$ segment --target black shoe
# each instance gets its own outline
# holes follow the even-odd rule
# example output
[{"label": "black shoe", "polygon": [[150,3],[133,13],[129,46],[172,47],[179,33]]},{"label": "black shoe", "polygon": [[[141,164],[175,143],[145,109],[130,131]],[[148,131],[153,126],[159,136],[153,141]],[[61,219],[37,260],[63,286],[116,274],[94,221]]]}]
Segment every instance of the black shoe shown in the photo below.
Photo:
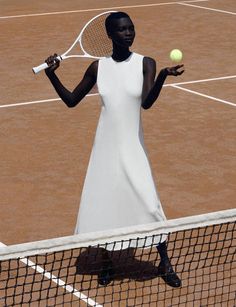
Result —
[{"label": "black shoe", "polygon": [[107,286],[113,279],[114,275],[114,272],[113,267],[111,262],[108,263],[103,265],[102,270],[99,272],[98,277],[98,284],[103,286]]},{"label": "black shoe", "polygon": [[177,275],[174,271],[172,266],[168,259],[167,261],[161,261],[158,267],[158,274],[165,282],[167,284],[172,287],[176,288],[181,287],[181,281]]}]

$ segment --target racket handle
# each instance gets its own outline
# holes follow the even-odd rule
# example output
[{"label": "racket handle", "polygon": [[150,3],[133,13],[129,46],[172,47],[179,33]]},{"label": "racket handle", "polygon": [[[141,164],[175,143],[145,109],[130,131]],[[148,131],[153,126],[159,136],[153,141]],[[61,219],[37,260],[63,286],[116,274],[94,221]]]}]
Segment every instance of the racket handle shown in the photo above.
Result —
[{"label": "racket handle", "polygon": [[45,69],[49,67],[48,66],[47,63],[44,63],[40,65],[32,68],[33,72],[36,74]]},{"label": "racket handle", "polygon": [[[49,67],[47,64],[48,63],[44,63],[40,65],[32,68],[33,72],[36,74],[45,69]],[[64,57],[62,56],[57,56],[57,59],[60,61],[64,59]]]}]

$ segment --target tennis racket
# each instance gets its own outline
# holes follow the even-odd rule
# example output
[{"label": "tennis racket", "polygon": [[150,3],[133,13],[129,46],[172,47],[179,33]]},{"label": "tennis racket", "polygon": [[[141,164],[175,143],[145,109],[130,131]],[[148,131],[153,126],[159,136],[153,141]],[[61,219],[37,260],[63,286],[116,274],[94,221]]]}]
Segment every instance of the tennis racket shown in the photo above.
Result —
[{"label": "tennis racket", "polygon": [[[111,13],[116,11],[108,11],[100,14],[94,17],[86,23],[86,24],[82,29],[80,33],[74,42],[68,50],[64,53],[56,58],[60,61],[70,58],[78,57],[79,58],[84,57],[89,58],[93,58],[98,59],[112,54],[112,41],[108,37],[106,31],[105,24],[105,20]],[[32,69],[35,74],[48,67],[47,63],[44,63]],[[77,54],[78,44],[81,50],[81,54]],[[75,51],[75,54],[71,54],[71,53],[72,49]]]}]

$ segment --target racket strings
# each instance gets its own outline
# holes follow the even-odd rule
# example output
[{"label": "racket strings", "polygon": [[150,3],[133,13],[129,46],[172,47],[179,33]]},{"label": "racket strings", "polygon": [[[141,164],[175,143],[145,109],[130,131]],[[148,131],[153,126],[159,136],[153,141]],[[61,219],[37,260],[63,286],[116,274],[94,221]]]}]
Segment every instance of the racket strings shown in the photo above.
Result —
[{"label": "racket strings", "polygon": [[105,25],[105,21],[106,17],[111,13],[107,13],[100,16],[91,21],[85,28],[82,34],[81,39],[81,46],[87,54],[88,54],[94,57],[99,57],[110,56],[112,53],[112,43],[111,39],[108,38],[106,31]]}]

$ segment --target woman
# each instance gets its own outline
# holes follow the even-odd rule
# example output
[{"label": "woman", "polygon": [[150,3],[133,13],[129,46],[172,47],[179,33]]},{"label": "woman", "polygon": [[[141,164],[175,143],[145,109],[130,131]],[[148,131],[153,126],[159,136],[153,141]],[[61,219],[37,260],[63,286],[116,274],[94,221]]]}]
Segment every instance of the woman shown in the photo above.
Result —
[{"label": "woman", "polygon": [[[106,21],[106,27],[107,33],[113,44],[113,52],[111,56],[92,63],[86,71],[82,80],[72,92],[68,91],[59,80],[54,71],[60,66],[55,55],[49,57],[46,61],[49,66],[45,72],[58,94],[68,107],[75,107],[93,87],[97,83],[98,89],[102,102],[102,108],[82,194],[79,213],[75,233],[80,233],[103,230],[162,221],[166,219],[156,190],[147,156],[145,150],[140,115],[141,107],[148,110],[158,97],[167,75],[179,76],[184,72],[179,70],[183,65],[162,69],[155,81],[156,64],[153,59],[131,52],[130,48],[135,38],[135,31],[133,22],[127,14],[122,12],[110,13]],[[163,278],[170,286],[179,287],[182,283],[173,270],[167,254],[166,243],[162,242],[157,246],[161,259],[159,267],[159,272],[164,275]],[[105,285],[109,283],[112,278],[111,270],[105,268],[99,277],[99,283]],[[104,260],[108,257],[104,251]]]}]

